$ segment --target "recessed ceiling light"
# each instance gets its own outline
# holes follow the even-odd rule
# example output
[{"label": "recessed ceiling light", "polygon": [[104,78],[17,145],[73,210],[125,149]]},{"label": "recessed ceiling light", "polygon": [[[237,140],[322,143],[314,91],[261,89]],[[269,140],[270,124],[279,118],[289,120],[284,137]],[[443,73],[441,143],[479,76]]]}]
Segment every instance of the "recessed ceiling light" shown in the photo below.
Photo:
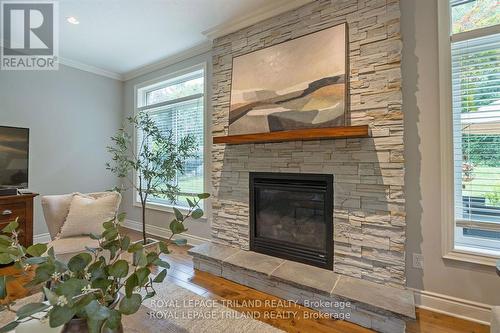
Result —
[{"label": "recessed ceiling light", "polygon": [[67,22],[74,25],[78,25],[80,23],[78,19],[77,18],[73,16],[70,16],[66,18]]}]

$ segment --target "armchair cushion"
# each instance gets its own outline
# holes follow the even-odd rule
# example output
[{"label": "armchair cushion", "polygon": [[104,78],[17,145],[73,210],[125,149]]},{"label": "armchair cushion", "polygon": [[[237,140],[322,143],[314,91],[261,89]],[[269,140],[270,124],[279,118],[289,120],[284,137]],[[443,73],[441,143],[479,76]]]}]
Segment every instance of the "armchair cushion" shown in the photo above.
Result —
[{"label": "armchair cushion", "polygon": [[109,192],[98,197],[89,196],[80,194],[75,194],[72,199],[66,219],[61,228],[58,238],[63,238],[93,234],[100,234],[103,230],[102,224],[107,221],[111,220],[115,216],[120,204],[121,198],[121,194],[114,192]]},{"label": "armchair cushion", "polygon": [[48,244],[48,248],[53,247],[57,259],[64,262],[68,262],[70,258],[77,254],[81,253],[85,251],[85,247],[94,248],[99,247],[99,242],[90,238],[87,236],[81,236],[79,237],[60,238],[52,241]]},{"label": "armchair cushion", "polygon": [[49,195],[41,197],[41,202],[43,210],[44,217],[51,237],[53,240],[60,231],[65,221],[68,214],[70,205],[72,200],[75,193],[60,195]]}]

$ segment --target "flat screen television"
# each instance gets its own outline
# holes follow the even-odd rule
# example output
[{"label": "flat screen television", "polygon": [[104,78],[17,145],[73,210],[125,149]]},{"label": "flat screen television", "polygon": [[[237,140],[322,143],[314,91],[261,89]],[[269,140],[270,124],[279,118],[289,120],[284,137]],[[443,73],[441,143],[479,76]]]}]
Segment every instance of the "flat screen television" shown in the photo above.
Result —
[{"label": "flat screen television", "polygon": [[0,188],[20,188],[18,189],[28,188],[29,143],[29,129],[23,128],[0,126]]}]

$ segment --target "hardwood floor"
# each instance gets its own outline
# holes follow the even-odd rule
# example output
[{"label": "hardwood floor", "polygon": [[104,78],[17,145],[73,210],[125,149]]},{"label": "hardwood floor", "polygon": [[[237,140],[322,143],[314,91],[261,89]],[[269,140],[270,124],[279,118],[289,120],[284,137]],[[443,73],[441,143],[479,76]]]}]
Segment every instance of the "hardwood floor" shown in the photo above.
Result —
[{"label": "hardwood floor", "polygon": [[[206,298],[218,300],[227,306],[241,312],[248,312],[258,314],[256,319],[260,320],[287,332],[300,333],[316,332],[321,333],[367,333],[372,331],[350,323],[323,318],[319,318],[318,312],[298,305],[283,304],[279,298],[201,271],[194,270],[191,258],[187,253],[188,247],[172,245],[170,247],[171,253],[163,258],[170,263],[171,268],[168,272],[168,277],[165,281],[176,284]],[[486,333],[490,331],[488,326],[425,310],[417,309],[417,320],[408,324],[407,333]],[[0,275],[14,275],[15,279],[9,282],[8,287],[9,296],[13,299],[24,297],[31,292],[22,286],[30,279],[18,273],[12,267],[0,268]],[[134,240],[140,238],[140,234],[134,231],[126,230],[125,232]],[[262,303],[260,307],[251,307],[258,303]]]}]

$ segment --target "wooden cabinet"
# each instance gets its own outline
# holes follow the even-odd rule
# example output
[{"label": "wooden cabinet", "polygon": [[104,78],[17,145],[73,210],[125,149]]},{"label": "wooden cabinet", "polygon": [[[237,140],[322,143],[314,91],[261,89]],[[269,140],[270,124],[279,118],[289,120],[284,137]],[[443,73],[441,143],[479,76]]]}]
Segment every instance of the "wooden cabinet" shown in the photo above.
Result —
[{"label": "wooden cabinet", "polygon": [[33,241],[33,200],[38,194],[32,193],[34,194],[27,194],[11,196],[0,196],[0,230],[4,228],[8,223],[18,218],[19,226],[19,239],[21,244],[26,247],[32,245]]}]

